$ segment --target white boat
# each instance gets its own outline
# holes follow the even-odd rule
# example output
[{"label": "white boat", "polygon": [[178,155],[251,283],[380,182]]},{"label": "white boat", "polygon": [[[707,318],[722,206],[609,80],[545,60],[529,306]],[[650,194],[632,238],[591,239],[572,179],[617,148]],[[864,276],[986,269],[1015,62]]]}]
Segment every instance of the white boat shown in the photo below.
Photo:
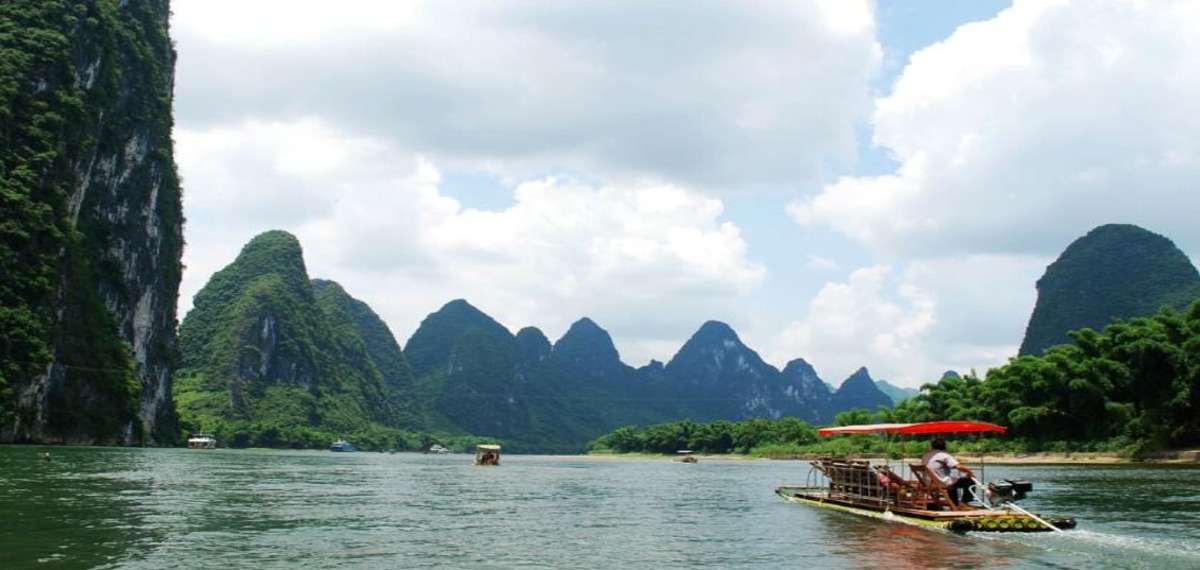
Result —
[{"label": "white boat", "polygon": [[217,439],[212,434],[195,433],[190,436],[187,442],[189,449],[216,449],[217,445]]},{"label": "white boat", "polygon": [[357,451],[356,447],[352,444],[344,440],[339,439],[331,444],[330,451],[339,452],[352,452]]}]

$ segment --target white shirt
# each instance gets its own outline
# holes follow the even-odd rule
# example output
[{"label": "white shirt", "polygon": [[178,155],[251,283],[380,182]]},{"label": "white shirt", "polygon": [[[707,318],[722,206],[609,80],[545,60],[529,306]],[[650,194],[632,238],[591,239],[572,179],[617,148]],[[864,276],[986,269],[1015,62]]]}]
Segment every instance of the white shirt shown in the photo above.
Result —
[{"label": "white shirt", "polygon": [[944,485],[952,485],[957,477],[952,476],[954,469],[959,463],[953,456],[943,450],[931,450],[925,453],[922,459],[922,463],[927,466],[938,480]]}]

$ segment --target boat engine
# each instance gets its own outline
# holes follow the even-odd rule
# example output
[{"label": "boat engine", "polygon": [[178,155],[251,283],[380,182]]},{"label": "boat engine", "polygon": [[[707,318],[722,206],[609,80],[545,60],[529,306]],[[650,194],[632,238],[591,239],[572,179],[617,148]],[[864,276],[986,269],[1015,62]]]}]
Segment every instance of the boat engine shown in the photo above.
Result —
[{"label": "boat engine", "polygon": [[996,504],[1002,504],[1022,500],[1032,489],[1032,484],[1023,480],[1012,480],[1006,479],[999,482],[993,482],[988,484],[988,488],[991,501]]}]

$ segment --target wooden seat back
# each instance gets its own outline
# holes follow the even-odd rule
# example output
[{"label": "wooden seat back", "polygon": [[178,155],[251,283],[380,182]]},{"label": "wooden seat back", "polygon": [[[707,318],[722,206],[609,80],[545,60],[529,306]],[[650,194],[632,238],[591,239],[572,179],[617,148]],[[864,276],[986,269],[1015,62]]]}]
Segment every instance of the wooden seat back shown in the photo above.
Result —
[{"label": "wooden seat back", "polygon": [[867,461],[841,458],[820,458],[810,463],[828,479],[831,496],[838,496],[849,499],[893,502],[896,495],[895,489],[888,485],[888,479]]},{"label": "wooden seat back", "polygon": [[913,474],[920,488],[919,491],[934,500],[935,504],[954,510],[961,510],[960,506],[955,504],[951,499],[949,492],[945,485],[941,482],[927,466],[923,464],[916,463],[914,464],[909,464],[909,469]]}]

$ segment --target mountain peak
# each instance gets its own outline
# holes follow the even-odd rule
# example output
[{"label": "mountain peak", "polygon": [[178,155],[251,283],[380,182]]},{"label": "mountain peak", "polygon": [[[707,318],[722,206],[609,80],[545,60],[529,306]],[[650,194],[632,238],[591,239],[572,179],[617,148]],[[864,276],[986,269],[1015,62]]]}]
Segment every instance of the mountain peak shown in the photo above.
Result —
[{"label": "mountain peak", "polygon": [[549,358],[552,352],[551,344],[545,335],[539,328],[528,326],[519,330],[516,337],[522,351],[523,360],[527,363],[539,363]]},{"label": "mountain peak", "polygon": [[623,365],[609,333],[585,316],[573,323],[561,339],[554,344],[552,353],[555,360],[570,368],[604,369]]},{"label": "mountain peak", "polygon": [[413,372],[418,378],[448,364],[456,342],[466,333],[473,330],[505,339],[505,341],[515,343],[515,339],[505,327],[463,299],[456,299],[445,304],[437,311],[427,316],[405,345],[404,352],[412,368]]},{"label": "mountain peak", "polygon": [[832,396],[833,409],[846,410],[856,408],[862,408],[873,412],[880,406],[893,406],[892,400],[878,388],[865,367],[861,367],[847,378]]},{"label": "mountain peak", "polygon": [[737,334],[731,326],[723,322],[714,320],[709,320],[704,323],[695,334],[693,338],[697,337],[710,338],[725,338],[740,341]]},{"label": "mountain peak", "polygon": [[306,276],[307,272],[305,267],[302,248],[298,239],[291,233],[281,230],[270,230],[254,237],[244,246],[234,262],[235,265],[251,265],[257,268],[260,273],[277,272],[297,273]]},{"label": "mountain peak", "polygon": [[1182,310],[1200,295],[1200,274],[1187,256],[1168,238],[1131,224],[1108,224],[1096,228],[1070,244],[1037,282],[1038,297],[1018,354],[1039,354],[1051,346],[1073,342],[1066,333],[1086,327],[1101,331],[1112,320],[1154,315],[1163,305]]}]

